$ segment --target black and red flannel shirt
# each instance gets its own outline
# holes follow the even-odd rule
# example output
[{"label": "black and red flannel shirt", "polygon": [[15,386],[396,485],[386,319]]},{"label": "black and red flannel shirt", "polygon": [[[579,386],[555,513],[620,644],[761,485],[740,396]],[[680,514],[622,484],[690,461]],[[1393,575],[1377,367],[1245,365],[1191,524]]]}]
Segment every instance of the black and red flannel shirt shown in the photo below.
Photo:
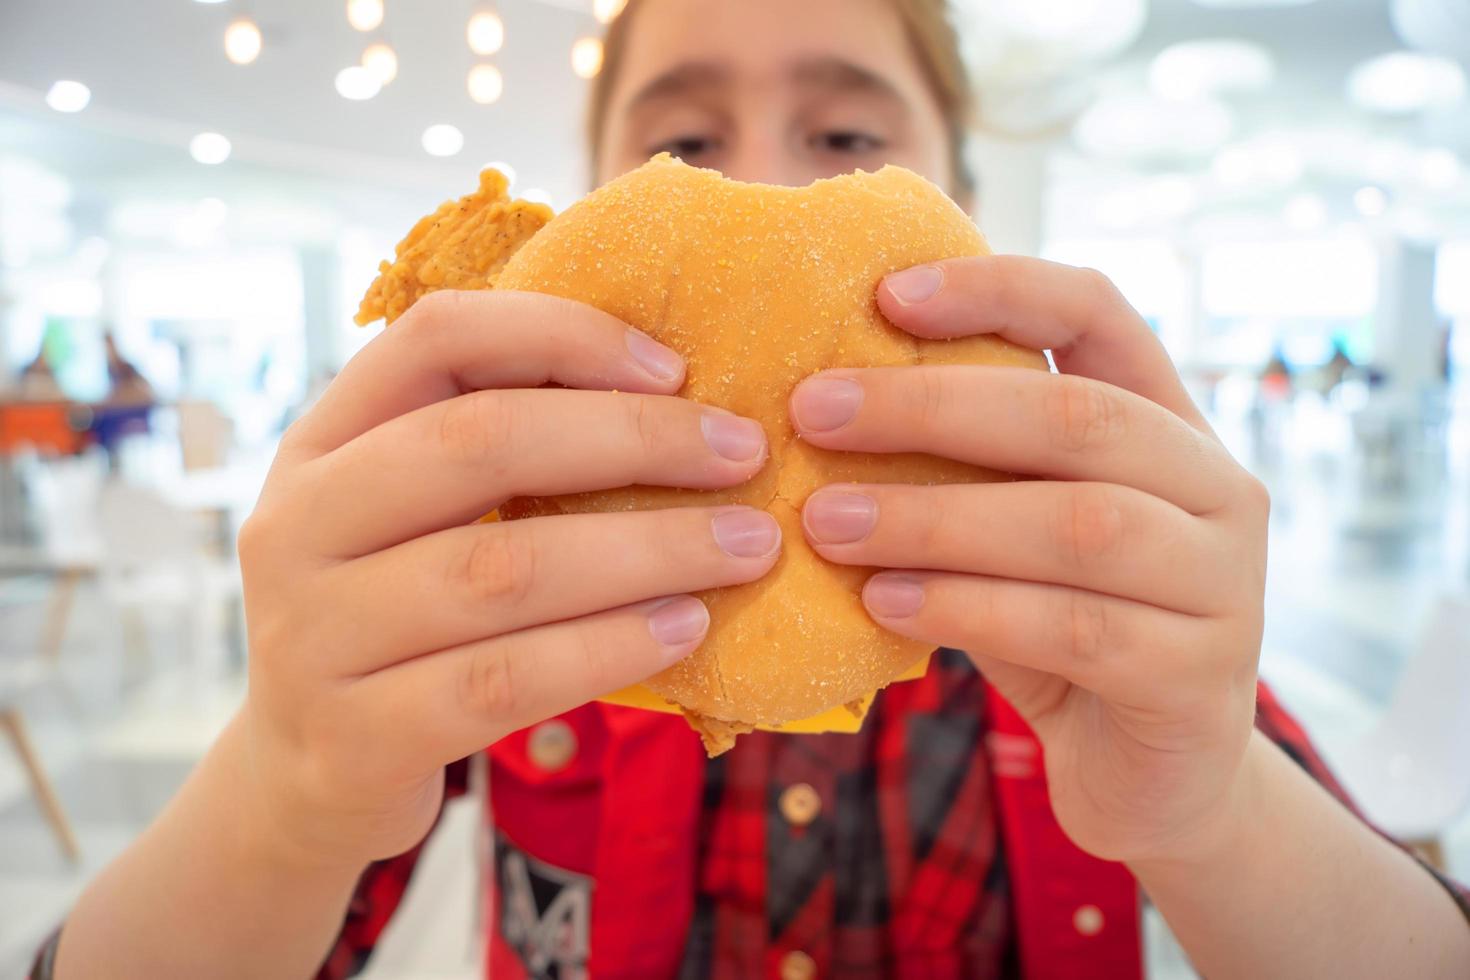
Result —
[{"label": "black and red flannel shirt", "polygon": [[[564,716],[580,745],[578,763],[542,779],[526,763],[530,736],[522,733],[491,750],[493,808],[497,809],[497,894],[488,920],[495,977],[654,976],[715,978],[843,976],[1006,977],[1049,975],[1035,948],[1071,948],[1097,977],[1139,972],[1137,923],[1119,904],[1075,904],[1089,882],[1026,882],[1021,858],[1037,851],[1034,814],[1008,824],[1001,812],[1007,777],[1033,776],[1041,760],[1001,730],[993,695],[963,653],[941,650],[926,677],[882,691],[861,732],[855,735],[748,734],[725,757],[697,762],[702,780],[671,787],[659,781],[687,764],[682,720],[593,704]],[[337,945],[320,974],[323,980],[349,976],[362,965],[401,897],[417,857],[417,849],[365,872]],[[1300,728],[1262,687],[1256,726],[1344,804],[1352,805]],[[1044,935],[1023,954],[1021,906],[1051,920]],[[657,826],[617,829],[619,813],[659,813],[666,841]],[[810,787],[803,818],[794,822],[782,798],[792,786]],[[636,790],[599,809],[607,785],[655,785],[646,798]],[[464,790],[464,765],[451,769],[450,793]],[[637,850],[639,858],[618,865],[609,849]],[[684,816],[673,812],[685,790],[697,795]],[[1470,899],[1445,881],[1468,915]]]}]

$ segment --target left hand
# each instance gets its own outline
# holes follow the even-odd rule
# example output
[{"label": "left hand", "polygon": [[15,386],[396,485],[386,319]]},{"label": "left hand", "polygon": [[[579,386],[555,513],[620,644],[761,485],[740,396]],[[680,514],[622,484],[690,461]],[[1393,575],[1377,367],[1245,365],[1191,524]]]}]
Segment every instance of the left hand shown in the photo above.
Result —
[{"label": "left hand", "polygon": [[1001,367],[940,366],[827,371],[805,381],[792,396],[792,417],[802,437],[825,449],[871,452],[922,452],[1044,479],[1021,482],[947,486],[847,485],[822,488],[804,504],[807,540],[829,561],[886,568],[868,581],[862,599],[878,623],[896,633],[964,651],[1030,723],[1043,744],[1053,807],[1063,828],[1076,844],[1099,857],[1124,861],[1167,859],[1204,846],[1232,812],[1252,731],[1265,576],[1268,497],[1262,485],[1233,460],[1190,400],[1168,356],[1142,319],[1101,274],[1026,258],[993,256],[945,261],[888,277],[878,290],[879,306],[894,325],[923,338],[993,333],[1027,347],[1052,350],[1060,374]]}]

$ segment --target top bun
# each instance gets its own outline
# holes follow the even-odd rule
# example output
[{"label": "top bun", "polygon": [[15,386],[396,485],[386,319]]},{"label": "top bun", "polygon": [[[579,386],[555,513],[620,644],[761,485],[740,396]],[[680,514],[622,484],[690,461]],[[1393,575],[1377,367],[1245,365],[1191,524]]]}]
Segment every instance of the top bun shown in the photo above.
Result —
[{"label": "top bun", "polygon": [[[839,705],[854,704],[913,666],[930,648],[878,628],[860,602],[860,589],[873,569],[834,565],[813,553],[801,532],[800,509],[808,495],[826,484],[844,482],[929,484],[1005,480],[1009,476],[932,456],[829,453],[795,438],[788,416],[788,398],[801,379],[826,368],[928,364],[986,364],[1046,368],[1043,355],[988,336],[942,341],[919,340],[889,325],[875,304],[875,290],[884,275],[927,261],[988,254],[987,244],[967,215],[931,183],[901,167],[843,176],[796,188],[740,183],[661,155],[591,194],[546,225],[514,254],[493,282],[496,288],[538,291],[590,304],[642,330],[683,355],[689,364],[683,396],[761,421],[771,441],[771,460],[750,482],[725,491],[700,491],[647,487],[512,501],[500,510],[505,520],[562,513],[641,510],[696,505],[744,504],[771,511],[784,531],[784,553],[771,573],[755,583],[703,592],[712,620],[708,638],[693,655],[646,682],[647,687],[682,708],[713,753],[725,749],[741,731],[803,719]],[[598,575],[595,556],[589,556],[588,574]]]}]

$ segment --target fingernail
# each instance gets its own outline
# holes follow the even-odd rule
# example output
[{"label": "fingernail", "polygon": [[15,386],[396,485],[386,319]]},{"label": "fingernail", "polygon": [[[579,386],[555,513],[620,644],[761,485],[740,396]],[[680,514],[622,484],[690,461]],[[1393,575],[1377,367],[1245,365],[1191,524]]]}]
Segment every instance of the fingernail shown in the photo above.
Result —
[{"label": "fingernail", "polygon": [[684,362],[681,356],[671,349],[655,341],[642,332],[630,329],[625,336],[626,345],[633,358],[651,375],[661,381],[673,381],[680,377],[684,369]]},{"label": "fingernail", "polygon": [[726,459],[738,462],[746,462],[756,459],[763,453],[765,446],[765,434],[757,422],[734,415],[706,412],[701,420],[701,428],[706,441],[712,450]]},{"label": "fingernail", "polygon": [[943,271],[935,266],[927,265],[912,268],[889,275],[884,280],[892,296],[902,305],[907,306],[922,303],[933,297],[939,290],[943,283]]},{"label": "fingernail", "polygon": [[793,398],[793,412],[797,428],[813,432],[825,432],[840,428],[855,417],[863,399],[863,389],[856,382],[846,379],[818,377],[805,381],[797,388]]},{"label": "fingernail", "polygon": [[770,556],[780,546],[781,534],[778,524],[767,512],[751,509],[743,509],[720,514],[712,519],[712,528],[716,542],[723,551],[735,558],[760,558]]},{"label": "fingernail", "polygon": [[686,596],[673,599],[654,609],[648,619],[650,632],[658,643],[666,648],[680,648],[702,637],[709,628],[709,613],[704,603],[694,597]]},{"label": "fingernail", "polygon": [[879,575],[869,580],[863,592],[863,600],[868,609],[878,618],[899,619],[911,617],[919,611],[924,601],[923,587],[914,580],[890,575]]},{"label": "fingernail", "polygon": [[878,519],[878,505],[872,498],[858,493],[835,491],[821,491],[809,498],[803,510],[803,519],[806,530],[815,541],[824,544],[843,544],[861,541],[871,533]]}]

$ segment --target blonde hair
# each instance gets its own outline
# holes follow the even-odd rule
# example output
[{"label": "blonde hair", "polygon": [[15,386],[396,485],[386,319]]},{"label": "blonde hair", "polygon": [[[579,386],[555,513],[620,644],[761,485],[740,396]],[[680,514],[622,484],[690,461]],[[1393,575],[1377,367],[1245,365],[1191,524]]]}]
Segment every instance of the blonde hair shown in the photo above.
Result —
[{"label": "blonde hair", "polygon": [[[949,16],[948,0],[888,0],[901,18],[913,52],[947,129],[951,169],[957,186],[953,190],[967,196],[976,190],[976,181],[965,155],[966,135],[974,121],[975,105],[972,84],[961,53],[959,36]],[[599,160],[611,93],[621,67],[639,0],[631,0],[609,27],[604,38],[604,57],[601,71],[592,82],[587,111],[585,138],[590,160]]]}]

